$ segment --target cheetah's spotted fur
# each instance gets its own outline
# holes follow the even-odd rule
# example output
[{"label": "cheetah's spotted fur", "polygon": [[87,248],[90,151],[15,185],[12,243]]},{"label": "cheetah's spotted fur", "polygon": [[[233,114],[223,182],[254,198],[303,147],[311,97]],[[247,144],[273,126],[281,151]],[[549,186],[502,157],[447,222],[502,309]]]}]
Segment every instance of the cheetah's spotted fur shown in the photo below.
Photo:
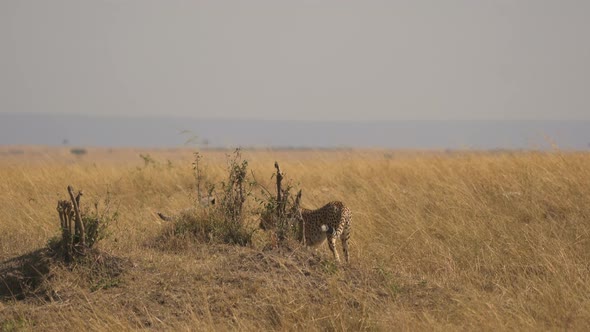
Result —
[{"label": "cheetah's spotted fur", "polygon": [[[341,201],[333,201],[316,210],[311,210],[300,207],[301,191],[299,191],[293,208],[294,216],[299,225],[299,239],[304,241],[306,245],[313,247],[320,246],[327,238],[329,247],[333,254],[336,261],[340,262],[339,255],[335,247],[337,238],[341,239],[344,254],[346,262],[349,263],[349,254],[348,241],[350,237],[352,212]],[[301,236],[304,232],[305,237]]]}]

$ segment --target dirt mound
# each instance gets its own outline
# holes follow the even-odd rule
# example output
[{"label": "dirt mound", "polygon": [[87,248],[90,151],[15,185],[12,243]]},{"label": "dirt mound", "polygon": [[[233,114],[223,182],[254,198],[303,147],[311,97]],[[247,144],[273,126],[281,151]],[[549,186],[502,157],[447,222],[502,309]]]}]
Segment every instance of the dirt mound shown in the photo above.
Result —
[{"label": "dirt mound", "polygon": [[11,300],[22,300],[31,295],[37,295],[39,288],[49,273],[51,262],[51,256],[48,249],[40,249],[8,260],[4,262],[0,263],[0,291],[0,301]]},{"label": "dirt mound", "polygon": [[[301,247],[291,249],[263,251],[246,247],[227,245],[192,244],[175,253],[154,250],[149,254],[152,258],[148,260],[142,258],[127,275],[120,290],[127,294],[116,299],[117,307],[131,309],[135,328],[173,328],[194,327],[230,329],[337,329],[342,326],[355,329],[383,326],[382,320],[394,319],[387,312],[378,310],[396,302],[416,310],[440,309],[440,305],[448,305],[448,297],[435,287],[423,281],[412,281],[358,264],[337,266],[328,253],[320,253]],[[421,299],[427,292],[429,300]]]},{"label": "dirt mound", "polygon": [[[432,314],[453,305],[444,290],[421,280],[415,280],[360,262],[338,266],[327,250],[318,252],[300,246],[271,250],[262,250],[234,245],[194,243],[187,244],[175,252],[158,248],[145,248],[137,252],[130,252],[126,260],[95,250],[90,251],[78,264],[64,265],[48,250],[42,250],[1,263],[0,271],[3,282],[1,308],[5,302],[4,319],[19,326],[34,326],[42,330],[70,329],[74,326],[85,329],[111,329],[115,327],[169,329],[311,330],[366,329],[377,329],[395,325],[395,316],[401,313],[416,315],[427,312]],[[390,311],[392,307],[397,309],[395,315]],[[71,317],[65,321],[59,317]]]},{"label": "dirt mound", "polygon": [[61,300],[59,280],[68,279],[77,279],[76,284],[94,290],[106,287],[122,274],[129,262],[96,249],[88,250],[84,256],[77,259],[74,263],[66,265],[61,259],[61,255],[49,248],[44,248],[0,263],[0,301],[38,301],[42,302]]}]

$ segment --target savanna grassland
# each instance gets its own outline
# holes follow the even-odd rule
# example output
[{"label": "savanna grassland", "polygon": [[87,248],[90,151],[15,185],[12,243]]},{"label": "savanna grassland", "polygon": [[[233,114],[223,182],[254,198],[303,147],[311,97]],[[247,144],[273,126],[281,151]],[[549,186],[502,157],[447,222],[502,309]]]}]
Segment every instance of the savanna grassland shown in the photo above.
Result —
[{"label": "savanna grassland", "polygon": [[[156,211],[172,214],[197,204],[192,150],[89,149],[87,154],[75,157],[67,148],[0,148],[0,323],[0,330],[84,330],[113,331],[142,329],[165,330],[578,330],[590,330],[590,153],[557,152],[414,152],[373,150],[307,151],[243,151],[256,180],[273,191],[273,162],[278,160],[292,186],[303,189],[303,207],[316,208],[331,200],[342,200],[353,212],[350,265],[336,266],[326,243],[316,251],[295,245],[285,248],[268,246],[272,239],[263,231],[254,231],[251,243],[243,246],[166,235],[172,225],[157,218]],[[108,227],[109,235],[97,244],[103,261],[112,261],[117,273],[96,273],[91,265],[65,266],[51,256],[46,243],[60,233],[56,202],[66,197],[68,184],[84,190],[83,203],[92,206],[108,197],[117,217]],[[227,176],[225,151],[202,151],[203,177],[216,184]],[[258,217],[252,212],[245,220],[255,228]]]}]

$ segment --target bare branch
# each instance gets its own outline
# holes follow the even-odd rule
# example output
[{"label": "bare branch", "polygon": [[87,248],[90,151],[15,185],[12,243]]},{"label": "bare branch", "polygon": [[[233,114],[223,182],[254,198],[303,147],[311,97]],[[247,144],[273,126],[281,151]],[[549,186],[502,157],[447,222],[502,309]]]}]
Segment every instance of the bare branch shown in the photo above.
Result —
[{"label": "bare branch", "polygon": [[85,239],[85,230],[82,221],[79,208],[78,203],[82,194],[82,192],[78,193],[77,197],[74,197],[73,189],[71,185],[70,184],[67,188],[74,208],[75,216],[76,227],[79,229],[79,240],[83,251],[86,246]]},{"label": "bare branch", "polygon": [[276,175],[277,197],[277,216],[280,218],[283,214],[283,208],[282,199],[283,201],[282,194],[281,183],[283,179],[283,175],[280,169],[279,165],[277,161],[276,160],[274,166],[277,170]]}]

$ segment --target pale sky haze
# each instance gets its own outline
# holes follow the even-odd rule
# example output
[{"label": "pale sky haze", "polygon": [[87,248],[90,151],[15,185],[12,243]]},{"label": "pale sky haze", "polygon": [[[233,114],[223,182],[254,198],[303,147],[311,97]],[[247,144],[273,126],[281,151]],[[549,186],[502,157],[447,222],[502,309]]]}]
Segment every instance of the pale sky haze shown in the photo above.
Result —
[{"label": "pale sky haze", "polygon": [[0,113],[60,113],[139,116],[168,115],[215,118],[330,120],[412,120],[546,119],[590,120],[590,0],[508,0],[486,1],[460,0],[356,1],[330,0],[298,1],[256,0],[247,1],[109,0],[0,0]]}]

